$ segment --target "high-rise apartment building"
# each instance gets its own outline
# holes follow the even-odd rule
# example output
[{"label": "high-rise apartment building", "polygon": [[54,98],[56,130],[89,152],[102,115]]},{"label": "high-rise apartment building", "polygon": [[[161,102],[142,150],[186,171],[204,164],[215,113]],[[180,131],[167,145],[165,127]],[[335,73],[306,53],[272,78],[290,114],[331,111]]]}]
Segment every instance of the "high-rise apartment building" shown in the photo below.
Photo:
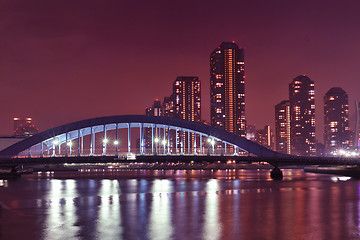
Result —
[{"label": "high-rise apartment building", "polygon": [[246,137],[245,99],[245,81],[244,58],[244,52],[243,48],[239,48],[234,42],[224,42],[211,53],[210,62],[210,87],[211,109],[211,125],[241,136]]},{"label": "high-rise apartment building", "polygon": [[[186,77],[182,76],[177,78],[173,84],[173,92],[172,97],[174,110],[173,117],[181,119],[201,123],[201,85],[198,77],[190,76],[192,77]],[[188,152],[192,152],[194,148],[195,136],[193,133],[179,132],[179,136],[171,136],[173,144],[178,144],[178,148],[180,149],[180,134],[182,134],[184,139],[184,149]]]},{"label": "high-rise apartment building", "polygon": [[290,121],[290,102],[286,100],[281,102],[275,106],[275,138],[276,138],[275,142],[275,147],[276,151],[288,154],[291,154],[291,141],[290,134],[291,130]]},{"label": "high-rise apartment building", "polygon": [[291,122],[291,150],[292,154],[298,155],[302,155],[307,156],[316,155],[315,125],[315,100],[314,83],[311,79],[304,75],[301,75],[293,79],[293,80],[289,85],[290,116]]},{"label": "high-rise apartment building", "polygon": [[346,92],[342,89],[338,87],[334,87],[327,92],[324,97],[324,135],[325,153],[329,154],[341,149],[349,149],[351,144],[350,136],[349,121],[349,115],[348,96]]},{"label": "high-rise apartment building", "polygon": [[[201,122],[201,85],[198,77],[192,76],[187,77],[181,76],[176,78],[173,84],[173,90],[170,97],[165,97],[162,105],[157,98],[152,107],[146,108],[146,115],[159,116],[182,119],[184,120],[196,122]],[[165,132],[161,132],[157,130],[153,133],[151,128],[145,128],[145,142],[146,149],[149,149],[152,145],[151,139],[153,134],[155,138],[163,139],[169,137],[171,149],[174,149],[173,145],[178,144],[178,151],[183,147],[185,153],[185,149],[187,150],[193,151],[195,136],[193,133],[181,132],[179,131],[177,137],[174,131],[165,130]],[[186,139],[184,141],[184,146],[180,146],[180,138]]]},{"label": "high-rise apartment building", "polygon": [[354,142],[354,148],[358,150],[359,148],[360,150],[360,102],[355,101],[355,105],[356,117],[355,125]]},{"label": "high-rise apartment building", "polygon": [[177,118],[189,121],[197,122],[201,122],[201,85],[198,77],[186,77],[180,76],[182,77],[177,77],[173,85],[173,94],[172,94],[174,109],[174,118]]}]

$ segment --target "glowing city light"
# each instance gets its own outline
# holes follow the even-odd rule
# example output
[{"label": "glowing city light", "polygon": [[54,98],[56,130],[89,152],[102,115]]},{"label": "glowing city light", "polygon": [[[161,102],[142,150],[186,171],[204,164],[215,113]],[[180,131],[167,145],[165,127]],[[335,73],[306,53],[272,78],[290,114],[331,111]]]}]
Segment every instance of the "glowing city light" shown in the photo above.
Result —
[{"label": "glowing city light", "polygon": [[117,140],[115,140],[114,143],[114,145],[119,145],[119,141]]},{"label": "glowing city light", "polygon": [[54,140],[53,143],[53,145],[58,145],[59,143],[59,141],[58,140]]}]

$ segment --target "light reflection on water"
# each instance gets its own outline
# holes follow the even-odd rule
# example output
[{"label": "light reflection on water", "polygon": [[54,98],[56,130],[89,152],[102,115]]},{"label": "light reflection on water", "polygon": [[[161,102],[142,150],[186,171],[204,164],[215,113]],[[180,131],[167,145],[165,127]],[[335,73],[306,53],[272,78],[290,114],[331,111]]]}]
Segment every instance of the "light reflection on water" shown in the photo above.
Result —
[{"label": "light reflection on water", "polygon": [[360,215],[359,182],[354,180],[342,181],[333,181],[331,176],[305,173],[301,170],[284,170],[284,181],[270,181],[269,172],[264,170],[208,171],[127,171],[122,175],[104,174],[91,179],[90,175],[80,176],[73,173],[56,173],[44,176],[36,174],[15,180],[4,180],[0,182],[0,239],[215,239],[359,239]]}]

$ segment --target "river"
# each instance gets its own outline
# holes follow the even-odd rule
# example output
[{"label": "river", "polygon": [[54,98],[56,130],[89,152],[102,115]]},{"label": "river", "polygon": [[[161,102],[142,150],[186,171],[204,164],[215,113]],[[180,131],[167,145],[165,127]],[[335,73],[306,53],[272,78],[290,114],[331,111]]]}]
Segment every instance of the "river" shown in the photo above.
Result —
[{"label": "river", "polygon": [[284,180],[275,182],[269,178],[269,170],[124,170],[81,172],[46,172],[23,176],[17,179],[0,180],[0,239],[37,239],[152,239],[156,240],[167,239],[207,239],[211,240],[236,239],[360,239],[360,181],[327,175],[304,173],[302,169],[284,170]]}]

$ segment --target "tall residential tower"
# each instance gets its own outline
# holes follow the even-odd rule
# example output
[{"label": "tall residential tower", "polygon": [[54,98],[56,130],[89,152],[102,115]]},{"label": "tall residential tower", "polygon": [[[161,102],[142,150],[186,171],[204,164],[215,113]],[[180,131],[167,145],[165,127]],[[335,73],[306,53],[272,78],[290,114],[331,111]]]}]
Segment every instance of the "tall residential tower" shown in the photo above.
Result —
[{"label": "tall residential tower", "polygon": [[304,75],[301,75],[293,79],[293,80],[289,85],[290,116],[291,120],[291,150],[292,154],[308,156],[316,155],[315,125],[315,100],[314,83],[311,79]]},{"label": "tall residential tower", "polygon": [[275,106],[275,133],[276,143],[275,145],[276,151],[284,153],[291,154],[291,149],[290,128],[291,130],[290,121],[290,102],[286,100],[281,102]]},{"label": "tall residential tower", "polygon": [[243,48],[239,48],[234,42],[224,42],[211,53],[210,62],[210,81],[211,115],[211,125],[241,136],[246,137],[245,99],[245,82],[244,59],[244,52]]},{"label": "tall residential tower", "polygon": [[350,138],[349,119],[349,115],[348,96],[346,92],[342,89],[338,87],[334,87],[327,92],[324,97],[324,138],[325,150],[327,154],[329,154],[335,151],[342,149],[349,149],[351,142]]},{"label": "tall residential tower", "polygon": [[180,76],[176,78],[175,82],[173,84],[173,92],[172,96],[174,103],[174,118],[177,118],[189,121],[197,122],[201,122],[201,86],[200,82],[198,78],[193,76],[189,77]]}]

